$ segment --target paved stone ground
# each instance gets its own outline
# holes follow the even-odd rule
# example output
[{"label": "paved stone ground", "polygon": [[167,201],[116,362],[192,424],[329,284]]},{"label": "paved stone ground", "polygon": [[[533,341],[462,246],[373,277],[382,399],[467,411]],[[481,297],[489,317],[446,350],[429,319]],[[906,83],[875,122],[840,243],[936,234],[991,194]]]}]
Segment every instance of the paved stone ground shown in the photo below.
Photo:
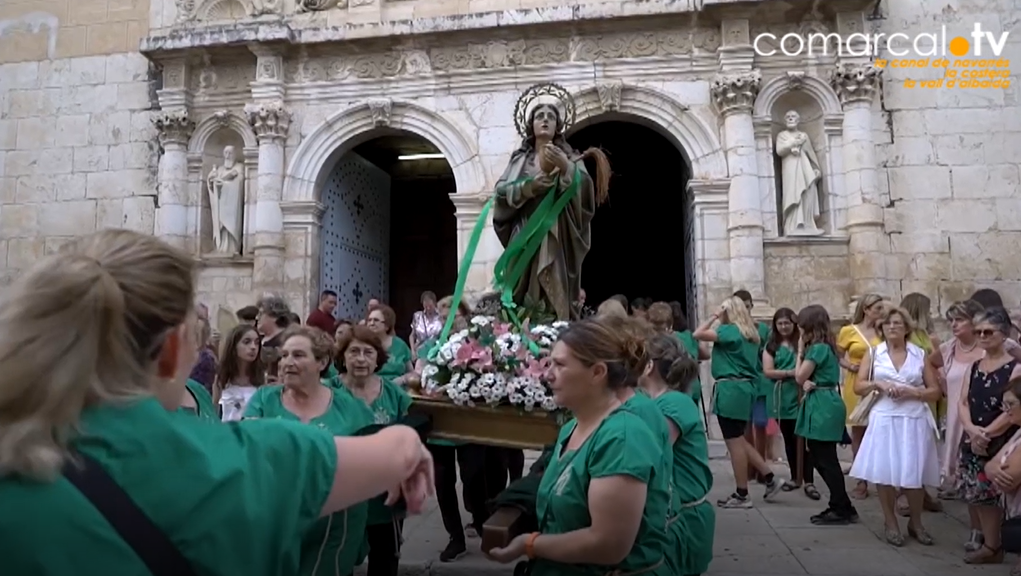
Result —
[{"label": "paved stone ground", "polygon": [[[963,543],[967,536],[967,514],[963,504],[948,502],[944,513],[926,513],[922,520],[936,541],[936,546],[924,547],[911,540],[901,549],[892,548],[880,539],[883,524],[878,499],[873,492],[867,500],[856,503],[862,522],[849,527],[814,527],[808,521],[809,516],[821,510],[825,504],[807,499],[800,491],[783,494],[773,503],[761,502],[761,486],[753,486],[752,493],[756,506],[753,510],[718,510],[713,562],[708,574],[713,576],[762,575],[877,576],[964,576],[974,574],[1007,575],[1014,560],[1010,556],[1004,565],[973,567],[962,563]],[[479,539],[469,540],[469,554],[452,563],[440,563],[436,557],[448,541],[434,503],[427,513],[407,521],[401,576],[511,576],[512,568],[490,562],[479,552]],[[729,463],[722,443],[713,441],[711,448],[712,465],[716,481],[711,496],[713,502],[733,488]],[[819,487],[826,499],[825,488],[820,482]],[[902,530],[906,531],[906,521],[902,521]]]}]

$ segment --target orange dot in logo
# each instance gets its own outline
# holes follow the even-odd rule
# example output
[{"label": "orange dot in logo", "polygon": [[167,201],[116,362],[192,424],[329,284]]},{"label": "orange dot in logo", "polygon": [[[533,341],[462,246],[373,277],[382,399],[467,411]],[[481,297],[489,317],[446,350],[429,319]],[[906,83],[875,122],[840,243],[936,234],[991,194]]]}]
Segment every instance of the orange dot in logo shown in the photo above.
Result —
[{"label": "orange dot in logo", "polygon": [[951,54],[958,57],[962,57],[968,54],[970,50],[970,43],[964,37],[954,37],[949,44],[949,50]]}]

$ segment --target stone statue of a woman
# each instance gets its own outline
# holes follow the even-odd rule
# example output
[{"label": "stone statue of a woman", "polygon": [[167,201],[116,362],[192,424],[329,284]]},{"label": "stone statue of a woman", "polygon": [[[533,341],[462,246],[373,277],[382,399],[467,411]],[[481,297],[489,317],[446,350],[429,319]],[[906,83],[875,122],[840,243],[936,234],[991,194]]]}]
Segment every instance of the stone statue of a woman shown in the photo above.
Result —
[{"label": "stone statue of a woman", "polygon": [[821,176],[820,164],[807,134],[799,129],[800,115],[794,110],[785,113],[785,129],[776,136],[776,153],[781,157],[781,177],[782,199],[783,234],[789,236],[822,234],[815,221],[820,215],[820,204],[818,186]]},{"label": "stone statue of a woman", "polygon": [[[505,249],[495,271],[497,289],[511,294],[516,305],[526,301],[546,303],[546,310],[561,320],[570,320],[575,313],[572,303],[576,301],[580,290],[582,265],[591,245],[591,221],[597,207],[607,200],[610,174],[609,162],[601,150],[593,148],[579,154],[565,141],[564,133],[574,119],[574,104],[569,92],[554,84],[541,84],[529,88],[519,100],[515,112],[516,127],[523,140],[497,184],[493,220],[495,231]],[[595,179],[586,171],[585,158],[594,158],[597,169]]]},{"label": "stone statue of a woman", "polygon": [[244,195],[244,176],[243,167],[236,162],[234,146],[226,146],[223,151],[224,165],[213,167],[208,176],[207,181],[212,220],[212,236],[217,254],[238,254],[241,248],[242,210]]}]

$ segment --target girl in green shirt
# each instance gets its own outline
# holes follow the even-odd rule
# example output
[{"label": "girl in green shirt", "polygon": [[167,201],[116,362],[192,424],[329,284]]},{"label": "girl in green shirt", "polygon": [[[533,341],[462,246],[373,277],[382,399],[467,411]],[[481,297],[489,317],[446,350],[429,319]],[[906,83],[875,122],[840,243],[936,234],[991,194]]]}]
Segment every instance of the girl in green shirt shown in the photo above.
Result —
[{"label": "girl in green shirt", "polygon": [[667,522],[671,544],[668,548],[667,562],[672,574],[683,576],[703,574],[708,570],[712,557],[715,522],[715,511],[706,498],[712,487],[713,478],[709,465],[707,437],[699,409],[689,394],[689,388],[698,376],[698,364],[671,335],[656,335],[648,344],[650,362],[644,374],[639,380],[642,390],[651,397],[664,416],[668,427],[669,451],[672,461],[672,515]]},{"label": "girl in green shirt", "polygon": [[644,338],[636,338],[631,330],[618,330],[598,318],[573,323],[561,335],[551,353],[551,388],[558,405],[570,411],[575,417],[562,427],[549,467],[545,470],[538,490],[536,504],[539,532],[518,536],[505,547],[491,550],[489,556],[505,564],[526,556],[532,561],[531,576],[602,576],[616,571],[654,576],[674,576],[665,560],[670,543],[665,525],[670,515],[670,478],[663,469],[663,445],[645,422],[619,400],[619,392],[640,376],[648,364]]},{"label": "girl in green shirt", "polygon": [[[804,444],[804,440],[797,437],[795,431],[800,401],[800,389],[795,379],[796,356],[801,336],[797,323],[797,315],[791,308],[779,308],[773,316],[771,332],[762,355],[764,375],[771,380],[771,389],[767,397],[767,408],[769,417],[776,419],[782,434],[791,475],[791,480],[784,484],[782,490],[788,492],[798,489],[799,468],[798,463],[800,457],[801,478],[804,483],[804,493],[814,501],[822,498],[814,485],[814,475],[809,453]],[[801,443],[800,455],[797,447]]]},{"label": "girl in green shirt", "polygon": [[[764,499],[769,500],[780,491],[782,484],[777,480],[770,467],[745,436],[760,382],[760,335],[743,300],[734,295],[725,301],[718,312],[696,329],[693,335],[697,340],[714,343],[711,354],[711,372],[715,381],[713,409],[729,452],[736,485],[735,493],[716,502],[723,508],[750,508],[752,503],[748,493],[749,466],[758,471],[766,485]],[[713,327],[718,320],[719,326]]]},{"label": "girl in green shirt", "polygon": [[[278,368],[281,385],[263,386],[256,391],[246,406],[245,418],[278,419],[302,423],[327,431],[335,436],[349,436],[372,422],[344,405],[346,397],[323,385],[319,373],[331,361],[333,342],[319,329],[292,325],[282,336]],[[318,520],[302,537],[299,574],[303,576],[350,575],[359,561],[368,513],[368,502],[363,502]]]},{"label": "girl in green shirt", "polygon": [[828,313],[822,306],[812,305],[801,310],[797,318],[801,334],[795,372],[796,383],[803,387],[804,395],[797,418],[795,433],[805,439],[814,468],[818,471],[830,492],[829,507],[821,513],[811,517],[811,523],[819,525],[842,525],[857,521],[857,513],[847,494],[841,465],[837,456],[837,444],[842,441],[845,429],[846,409],[838,389],[840,373],[840,368]]},{"label": "girl in green shirt", "polygon": [[383,304],[378,304],[371,309],[366,320],[366,326],[376,333],[381,342],[386,353],[386,360],[379,368],[377,374],[381,377],[403,387],[409,379],[415,376],[412,363],[412,356],[411,349],[405,341],[394,334],[393,330],[396,322],[396,314],[392,308]]}]

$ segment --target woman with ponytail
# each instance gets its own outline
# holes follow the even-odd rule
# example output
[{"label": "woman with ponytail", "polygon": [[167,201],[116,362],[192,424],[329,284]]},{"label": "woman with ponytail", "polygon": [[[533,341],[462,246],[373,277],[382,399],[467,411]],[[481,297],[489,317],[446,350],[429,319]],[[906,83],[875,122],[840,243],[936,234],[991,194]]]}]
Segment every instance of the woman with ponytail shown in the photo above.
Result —
[{"label": "woman with ponytail", "polygon": [[220,424],[177,413],[198,349],[195,306],[196,258],[154,237],[126,230],[107,230],[87,237],[46,258],[18,278],[0,301],[0,511],[0,552],[5,573],[56,576],[86,572],[93,574],[145,574],[183,576],[274,576],[297,573],[302,536],[321,518],[389,490],[393,502],[402,495],[411,510],[420,511],[432,485],[432,461],[413,428],[395,426],[362,438],[336,438],[327,431],[303,423],[269,420]]},{"label": "woman with ponytail", "polygon": [[706,498],[712,487],[713,478],[709,465],[707,437],[699,408],[689,394],[689,387],[698,379],[698,363],[682,347],[681,343],[672,335],[660,334],[651,339],[648,344],[649,363],[639,381],[641,389],[652,399],[663,414],[669,430],[670,450],[672,461],[672,517],[667,521],[671,544],[668,549],[667,562],[672,574],[683,576],[701,575],[707,571],[712,560],[715,523],[715,511]]}]

